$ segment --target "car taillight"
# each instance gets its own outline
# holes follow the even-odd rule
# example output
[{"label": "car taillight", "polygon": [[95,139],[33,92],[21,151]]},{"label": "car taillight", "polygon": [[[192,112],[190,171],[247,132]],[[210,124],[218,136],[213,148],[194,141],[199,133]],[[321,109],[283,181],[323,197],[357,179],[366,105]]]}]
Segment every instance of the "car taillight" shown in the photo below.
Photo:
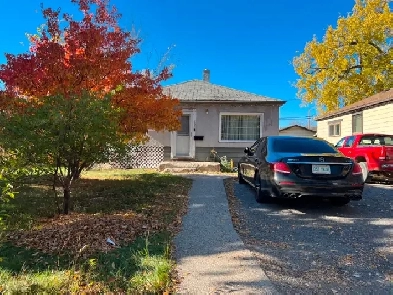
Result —
[{"label": "car taillight", "polygon": [[352,172],[353,175],[358,175],[363,173],[361,166],[357,163],[354,163],[354,166]]},{"label": "car taillight", "polygon": [[281,162],[277,162],[277,163],[270,164],[271,169],[275,172],[277,172],[287,174],[291,173],[291,171],[289,167],[286,163]]}]

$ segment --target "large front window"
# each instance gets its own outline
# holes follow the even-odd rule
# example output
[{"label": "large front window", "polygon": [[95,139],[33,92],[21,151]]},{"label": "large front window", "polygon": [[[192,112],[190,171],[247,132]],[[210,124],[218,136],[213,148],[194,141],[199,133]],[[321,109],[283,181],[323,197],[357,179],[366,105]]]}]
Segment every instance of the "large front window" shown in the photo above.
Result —
[{"label": "large front window", "polygon": [[226,113],[220,113],[220,141],[248,141],[253,142],[259,139],[262,135],[261,128],[263,120],[263,114],[248,114]]}]

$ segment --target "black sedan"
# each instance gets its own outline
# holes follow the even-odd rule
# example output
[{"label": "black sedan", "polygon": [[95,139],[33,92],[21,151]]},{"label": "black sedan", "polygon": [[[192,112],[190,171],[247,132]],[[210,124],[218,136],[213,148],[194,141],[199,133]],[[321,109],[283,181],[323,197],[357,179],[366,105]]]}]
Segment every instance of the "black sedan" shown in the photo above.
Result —
[{"label": "black sedan", "polygon": [[364,181],[361,166],[350,158],[346,157],[324,140],[312,137],[278,136],[267,136],[259,139],[250,147],[245,149],[246,155],[240,159],[238,166],[238,177],[239,183],[248,183],[255,187],[255,192],[256,201],[263,203],[269,202],[272,198],[298,198],[308,196],[324,198],[328,198],[334,205],[341,206],[348,204],[351,200],[361,200],[364,186]]}]

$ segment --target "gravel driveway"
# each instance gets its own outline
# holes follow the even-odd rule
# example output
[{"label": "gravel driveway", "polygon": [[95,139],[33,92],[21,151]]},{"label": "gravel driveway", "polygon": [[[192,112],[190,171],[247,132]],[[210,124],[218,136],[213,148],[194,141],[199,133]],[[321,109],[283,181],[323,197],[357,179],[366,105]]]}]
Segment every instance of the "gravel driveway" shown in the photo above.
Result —
[{"label": "gravel driveway", "polygon": [[247,185],[241,185],[234,181],[234,193],[239,202],[233,199],[239,215],[235,221],[238,232],[246,245],[257,257],[263,269],[278,292],[286,294],[304,293],[321,294],[349,293],[366,294],[393,294],[393,187],[384,185],[367,185],[364,194],[364,200],[357,202],[352,202],[345,207],[333,207],[328,203],[320,201],[306,202],[276,202],[272,204],[259,204],[255,202],[253,189]]}]

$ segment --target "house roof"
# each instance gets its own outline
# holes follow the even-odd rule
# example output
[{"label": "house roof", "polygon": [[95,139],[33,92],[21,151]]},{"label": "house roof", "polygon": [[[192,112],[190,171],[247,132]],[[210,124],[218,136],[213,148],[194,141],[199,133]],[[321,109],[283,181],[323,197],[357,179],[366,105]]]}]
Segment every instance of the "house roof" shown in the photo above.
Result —
[{"label": "house roof", "polygon": [[361,109],[367,108],[374,107],[387,102],[393,102],[393,88],[389,89],[391,90],[384,91],[371,96],[352,104],[335,111],[332,111],[317,117],[315,120],[318,121],[340,116],[358,111],[363,110]]},{"label": "house roof", "polygon": [[281,105],[285,104],[285,101],[264,96],[223,86],[200,80],[192,80],[164,87],[164,93],[185,102],[251,102],[276,103]]},{"label": "house roof", "polygon": [[312,132],[316,132],[315,128],[314,127],[308,128],[305,127],[300,125],[294,124],[296,125],[291,125],[284,128],[279,129],[279,131],[284,131],[294,127],[300,128],[304,130]]}]

